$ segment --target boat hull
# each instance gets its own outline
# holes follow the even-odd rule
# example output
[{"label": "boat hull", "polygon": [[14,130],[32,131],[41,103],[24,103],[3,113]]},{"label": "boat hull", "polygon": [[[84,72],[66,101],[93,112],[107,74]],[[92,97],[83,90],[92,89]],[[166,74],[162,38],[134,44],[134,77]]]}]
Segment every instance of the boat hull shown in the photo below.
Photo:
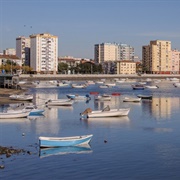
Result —
[{"label": "boat hull", "polygon": [[107,117],[114,117],[123,116],[127,116],[129,113],[130,109],[112,109],[109,111],[92,111],[92,112],[87,114],[87,117],[89,118],[93,117],[91,118]]},{"label": "boat hull", "polygon": [[26,117],[31,113],[29,112],[8,112],[6,113],[0,113],[0,119],[4,119],[17,118],[22,118]]},{"label": "boat hull", "polygon": [[56,147],[71,146],[75,146],[87,144],[89,143],[93,135],[88,135],[86,136],[79,136],[59,138],[57,137],[39,137],[39,143],[40,147]]}]

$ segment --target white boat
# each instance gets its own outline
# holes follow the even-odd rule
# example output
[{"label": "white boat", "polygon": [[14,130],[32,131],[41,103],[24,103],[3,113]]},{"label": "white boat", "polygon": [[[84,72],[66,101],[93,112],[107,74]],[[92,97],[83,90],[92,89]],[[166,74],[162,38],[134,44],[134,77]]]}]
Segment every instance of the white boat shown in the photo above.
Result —
[{"label": "white boat", "polygon": [[151,89],[155,89],[160,88],[156,85],[148,85],[150,86],[145,86],[145,88]]},{"label": "white boat", "polygon": [[71,84],[72,88],[86,88],[88,86],[85,84],[72,84],[72,86]]},{"label": "white boat", "polygon": [[105,83],[106,86],[111,87],[117,86],[116,85],[116,83]]},{"label": "white boat", "polygon": [[104,84],[104,82],[102,81],[96,81],[96,84]]},{"label": "white boat", "polygon": [[0,112],[0,119],[4,119],[17,118],[21,118],[29,116],[30,112],[29,111],[19,110],[9,110],[5,112]]},{"label": "white boat", "polygon": [[175,88],[176,87],[180,87],[180,83],[178,82],[177,82],[173,84]]},{"label": "white boat", "polygon": [[125,97],[123,100],[123,102],[140,102],[141,100],[141,98],[137,98],[129,97]]},{"label": "white boat", "polygon": [[62,87],[70,86],[69,85],[69,84],[61,82],[57,84],[57,86]]},{"label": "white boat", "polygon": [[104,85],[100,85],[99,88],[108,88],[110,86]]},{"label": "white boat", "polygon": [[17,94],[13,94],[15,95],[10,95],[9,98],[13,100],[26,101],[34,100],[33,99],[33,95],[29,94],[23,94],[19,95]]},{"label": "white boat", "polygon": [[102,101],[100,100],[105,101],[110,101],[112,97],[111,95],[105,94],[101,94],[103,95],[98,95],[93,98],[96,100]]},{"label": "white boat", "polygon": [[110,109],[108,105],[107,107],[102,110],[91,111],[93,110],[91,108],[87,108],[84,112],[80,113],[80,115],[85,116],[87,116],[87,118],[91,118],[91,117],[95,118],[104,117],[112,117],[123,116],[127,116],[129,114],[130,108],[113,109]]},{"label": "white boat", "polygon": [[69,99],[61,99],[51,100],[51,99],[47,101],[46,104],[48,106],[72,106],[73,102]]},{"label": "white boat", "polygon": [[87,82],[88,85],[92,85],[96,83],[95,82],[90,80],[88,81]]},{"label": "white boat", "polygon": [[92,134],[90,135],[77,136],[67,137],[44,137],[40,136],[39,139],[39,143],[40,147],[56,147],[73,146],[77,146],[87,144],[90,142],[93,135]]}]

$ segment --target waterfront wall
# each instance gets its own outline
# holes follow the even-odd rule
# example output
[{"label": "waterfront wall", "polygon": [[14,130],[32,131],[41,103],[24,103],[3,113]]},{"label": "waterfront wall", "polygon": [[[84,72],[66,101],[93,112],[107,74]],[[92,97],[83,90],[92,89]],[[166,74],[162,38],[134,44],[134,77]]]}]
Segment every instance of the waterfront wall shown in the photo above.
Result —
[{"label": "waterfront wall", "polygon": [[162,74],[164,75],[156,74],[157,75],[151,74],[144,74],[140,75],[140,76],[135,74],[131,75],[127,75],[103,74],[84,74],[86,75],[78,74],[55,74],[57,75],[49,74],[45,74],[31,75],[23,74],[19,76],[20,81],[21,80],[25,79],[34,81],[35,80],[91,80],[108,79],[120,78],[137,79],[144,79],[148,78],[157,79],[176,78],[180,78],[180,75],[168,75]]}]

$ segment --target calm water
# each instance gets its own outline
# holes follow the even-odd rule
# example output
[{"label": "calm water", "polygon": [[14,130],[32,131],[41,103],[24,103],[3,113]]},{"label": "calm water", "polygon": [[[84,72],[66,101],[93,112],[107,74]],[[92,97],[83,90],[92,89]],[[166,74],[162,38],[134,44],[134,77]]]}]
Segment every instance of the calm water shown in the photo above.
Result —
[{"label": "calm water", "polygon": [[[131,83],[127,84],[121,84],[118,86],[106,89],[101,89],[96,85],[91,85],[84,89],[73,89],[69,87],[42,88],[30,89],[29,92],[34,94],[34,102],[37,104],[43,104],[45,99],[50,98],[66,98],[66,94],[73,93],[84,95],[92,91],[103,93],[121,92],[121,96],[114,96],[110,102],[95,102],[92,94],[90,102],[80,101],[75,101],[72,107],[52,107],[46,108],[45,116],[27,118],[10,120],[0,120],[0,146],[12,146],[16,148],[22,148],[34,153],[31,155],[24,154],[14,155],[9,158],[2,156],[0,160],[0,164],[5,164],[5,169],[0,169],[0,179],[27,179],[117,179],[136,179],[140,180],[157,179],[180,179],[180,129],[180,89],[173,86],[171,82],[164,82],[158,83],[159,89],[132,90]],[[65,136],[84,135],[86,134],[94,134],[89,147],[84,147],[80,149],[72,148],[59,148],[44,152],[38,149],[38,136]],[[80,119],[79,113],[89,107],[96,110],[104,108],[107,104],[112,108],[131,107],[128,117],[88,119]],[[138,94],[148,94],[153,93],[153,101],[143,101],[140,103],[126,103],[122,101],[125,96],[135,96]],[[7,107],[0,107],[1,111]],[[25,136],[21,136],[24,132]]]}]

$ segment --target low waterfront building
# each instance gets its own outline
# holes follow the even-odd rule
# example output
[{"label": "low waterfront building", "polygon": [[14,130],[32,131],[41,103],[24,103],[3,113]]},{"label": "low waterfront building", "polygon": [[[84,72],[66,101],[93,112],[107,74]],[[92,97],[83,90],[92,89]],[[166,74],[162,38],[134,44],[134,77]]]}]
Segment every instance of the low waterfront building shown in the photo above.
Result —
[{"label": "low waterfront building", "polygon": [[132,61],[128,60],[130,61],[126,60],[128,61],[117,61],[117,74],[136,74],[136,62]]},{"label": "low waterfront building", "polygon": [[22,62],[21,59],[20,59],[15,55],[0,55],[0,65],[5,65],[8,60],[19,65],[20,66],[22,66]]}]

